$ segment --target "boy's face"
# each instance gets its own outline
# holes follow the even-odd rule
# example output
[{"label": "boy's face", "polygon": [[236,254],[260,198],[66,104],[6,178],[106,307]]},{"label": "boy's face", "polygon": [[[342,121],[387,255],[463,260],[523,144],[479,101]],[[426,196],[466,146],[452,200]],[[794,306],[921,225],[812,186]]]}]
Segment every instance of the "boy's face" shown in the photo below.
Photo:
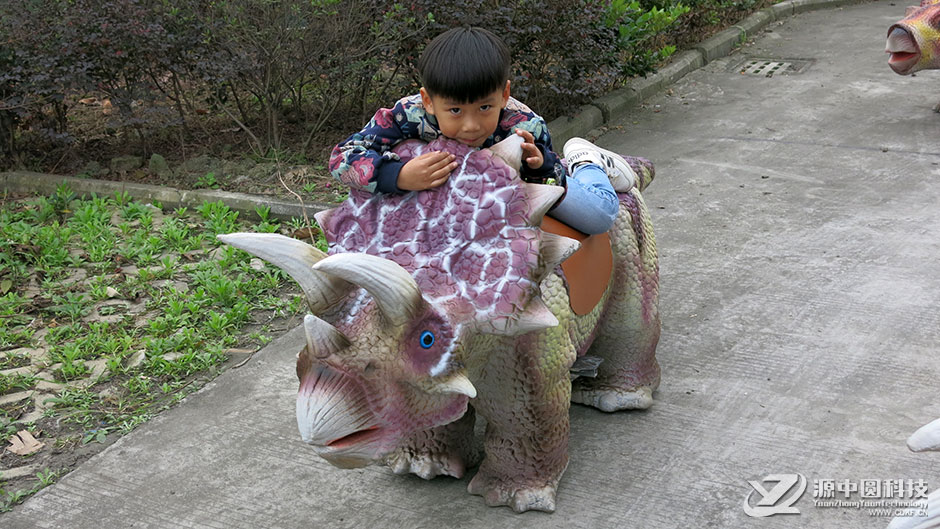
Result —
[{"label": "boy's face", "polygon": [[422,87],[420,91],[425,109],[429,113],[434,115],[444,136],[461,142],[472,147],[480,147],[495,131],[499,124],[500,112],[507,104],[510,92],[510,84],[508,80],[503,89],[498,89],[481,99],[468,103],[459,103],[444,97],[434,96],[430,94]]}]

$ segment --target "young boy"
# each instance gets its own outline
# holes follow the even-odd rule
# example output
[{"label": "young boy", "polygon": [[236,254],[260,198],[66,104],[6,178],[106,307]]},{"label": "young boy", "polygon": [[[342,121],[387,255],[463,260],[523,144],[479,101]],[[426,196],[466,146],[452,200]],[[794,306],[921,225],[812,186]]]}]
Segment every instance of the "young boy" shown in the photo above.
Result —
[{"label": "young boy", "polygon": [[400,142],[409,139],[419,139],[429,142],[443,135],[472,147],[487,148],[515,133],[524,139],[521,178],[527,182],[544,183],[551,178],[567,188],[565,194],[547,214],[584,233],[602,233],[610,229],[619,211],[619,204],[615,191],[627,191],[636,183],[636,176],[628,164],[617,154],[600,148],[580,138],[571,138],[562,149],[571,173],[566,176],[565,167],[554,152],[545,121],[523,104],[510,97],[510,55],[507,47],[495,34],[480,28],[454,28],[436,37],[420,56],[418,66],[423,84],[419,94],[403,98],[390,109],[380,109],[366,127],[335,147],[329,165],[332,175],[350,187],[376,192],[399,193],[429,189],[442,185],[457,166],[454,155],[444,152],[430,152],[403,163],[390,149]]}]

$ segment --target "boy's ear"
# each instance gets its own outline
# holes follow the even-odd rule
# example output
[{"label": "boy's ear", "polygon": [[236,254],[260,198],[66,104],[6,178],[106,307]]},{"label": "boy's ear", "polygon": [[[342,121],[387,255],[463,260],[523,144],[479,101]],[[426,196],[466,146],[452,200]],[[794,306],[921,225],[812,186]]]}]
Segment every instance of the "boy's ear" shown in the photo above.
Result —
[{"label": "boy's ear", "polygon": [[422,99],[423,106],[428,114],[434,115],[433,102],[430,94],[426,91],[424,87],[421,87],[419,92]]},{"label": "boy's ear", "polygon": [[510,96],[510,80],[507,80],[503,91],[502,98],[502,107],[505,108],[508,103],[508,100]]}]

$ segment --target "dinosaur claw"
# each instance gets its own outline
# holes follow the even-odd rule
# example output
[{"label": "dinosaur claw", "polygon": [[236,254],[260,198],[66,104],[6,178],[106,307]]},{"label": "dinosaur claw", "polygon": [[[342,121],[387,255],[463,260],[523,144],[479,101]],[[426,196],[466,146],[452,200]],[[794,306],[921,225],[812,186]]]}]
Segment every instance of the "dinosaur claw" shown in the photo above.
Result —
[{"label": "dinosaur claw", "polygon": [[591,406],[605,412],[612,412],[630,409],[648,409],[653,405],[652,388],[645,386],[641,386],[629,391],[615,388],[572,387],[571,402]]},{"label": "dinosaur claw", "polygon": [[554,513],[557,483],[557,479],[543,486],[529,487],[520,486],[493,478],[488,478],[483,472],[479,472],[471,481],[467,488],[470,494],[482,496],[485,504],[489,506],[507,506],[517,513],[534,510]]}]

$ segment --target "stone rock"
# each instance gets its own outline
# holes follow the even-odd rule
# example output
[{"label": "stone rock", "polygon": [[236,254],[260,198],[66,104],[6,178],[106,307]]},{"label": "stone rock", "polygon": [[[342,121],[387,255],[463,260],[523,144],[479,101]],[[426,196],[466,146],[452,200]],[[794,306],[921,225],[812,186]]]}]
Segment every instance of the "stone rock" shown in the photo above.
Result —
[{"label": "stone rock", "polygon": [[166,279],[168,280],[158,280],[151,283],[154,288],[162,289],[166,289],[172,287],[176,290],[180,292],[186,292],[189,290],[189,286],[186,282],[182,281],[177,281]]},{"label": "stone rock", "polygon": [[0,376],[8,377],[12,377],[18,375],[24,375],[32,373],[38,370],[35,366],[28,366],[13,368],[0,371]]},{"label": "stone rock", "polygon": [[111,171],[118,172],[128,172],[140,168],[142,165],[142,157],[130,155],[125,155],[123,156],[119,156],[111,159],[110,166]]},{"label": "stone rock", "polygon": [[222,260],[225,255],[225,247],[221,246],[211,250],[208,254],[208,258],[214,260]]},{"label": "stone rock", "polygon": [[150,171],[160,176],[167,176],[172,174],[172,173],[166,160],[162,155],[155,153],[151,155],[148,166]]},{"label": "stone rock", "polygon": [[33,391],[24,391],[0,396],[0,405],[5,405],[19,402],[28,398],[32,395]]},{"label": "stone rock", "polygon": [[74,270],[70,276],[62,281],[62,285],[71,285],[85,280],[88,276],[87,270],[83,268],[79,268]]},{"label": "stone rock", "polygon": [[129,357],[125,366],[129,369],[136,367],[143,363],[146,358],[146,354],[145,350],[139,350]]},{"label": "stone rock", "polygon": [[33,476],[39,471],[39,464],[31,464],[18,467],[2,470],[2,480],[10,480],[22,477]]},{"label": "stone rock", "polygon": [[106,360],[100,359],[96,360],[86,360],[85,365],[91,369],[91,373],[81,380],[74,382],[75,385],[81,388],[85,388],[89,387],[98,381],[102,374],[106,371],[107,367]]},{"label": "stone rock", "polygon": [[[55,382],[48,380],[40,380],[35,387],[36,390],[45,391],[49,391],[57,393],[63,390],[67,386],[64,384]],[[51,374],[46,376],[52,376]]]},{"label": "stone rock", "polygon": [[219,161],[212,158],[206,155],[200,155],[195,157],[188,159],[178,166],[178,169],[183,172],[196,174],[202,176],[210,172],[221,174],[219,167]]},{"label": "stone rock", "polygon": [[106,175],[108,172],[107,168],[102,167],[100,163],[96,161],[90,161],[78,172],[76,176],[80,177],[95,178]]}]

